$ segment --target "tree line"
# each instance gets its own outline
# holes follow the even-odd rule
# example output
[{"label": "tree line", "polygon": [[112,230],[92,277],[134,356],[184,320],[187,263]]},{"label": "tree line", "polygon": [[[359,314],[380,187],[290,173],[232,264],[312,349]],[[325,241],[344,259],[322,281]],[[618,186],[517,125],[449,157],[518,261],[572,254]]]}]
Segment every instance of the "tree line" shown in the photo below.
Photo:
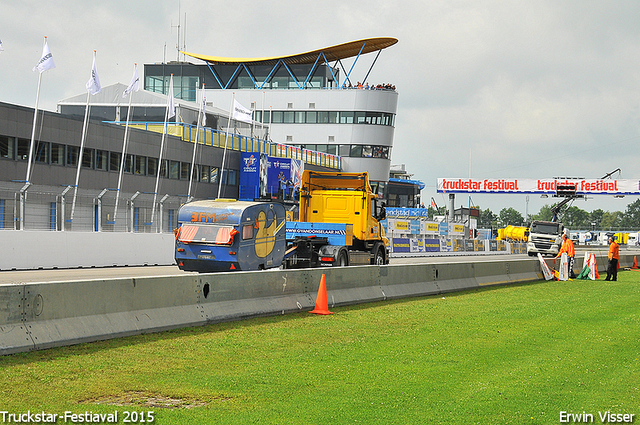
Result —
[{"label": "tree line", "polygon": [[[600,209],[589,212],[575,206],[562,206],[557,218],[568,228],[578,230],[600,230],[604,231],[627,230],[640,230],[640,198],[627,206],[625,212],[615,211],[611,212]],[[530,222],[534,220],[551,221],[553,215],[551,209],[557,204],[544,205],[537,214],[530,214],[526,221],[521,213],[513,208],[503,208],[497,215],[489,209],[480,210],[477,227],[495,229],[504,227],[508,225],[521,226],[528,226]],[[446,214],[445,207],[437,209],[429,208],[429,216]]]}]

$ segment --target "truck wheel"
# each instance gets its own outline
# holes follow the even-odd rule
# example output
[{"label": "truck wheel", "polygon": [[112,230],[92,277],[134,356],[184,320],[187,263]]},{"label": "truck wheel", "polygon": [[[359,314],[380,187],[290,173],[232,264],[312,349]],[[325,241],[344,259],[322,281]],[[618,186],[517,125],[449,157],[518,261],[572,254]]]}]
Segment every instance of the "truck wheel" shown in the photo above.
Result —
[{"label": "truck wheel", "polygon": [[348,266],[348,260],[346,252],[342,251],[340,253],[336,262],[336,265],[339,267],[344,267]]},{"label": "truck wheel", "polygon": [[384,248],[380,247],[376,250],[375,256],[372,263],[374,265],[378,265],[378,266],[386,264],[385,263],[385,259],[383,249]]}]

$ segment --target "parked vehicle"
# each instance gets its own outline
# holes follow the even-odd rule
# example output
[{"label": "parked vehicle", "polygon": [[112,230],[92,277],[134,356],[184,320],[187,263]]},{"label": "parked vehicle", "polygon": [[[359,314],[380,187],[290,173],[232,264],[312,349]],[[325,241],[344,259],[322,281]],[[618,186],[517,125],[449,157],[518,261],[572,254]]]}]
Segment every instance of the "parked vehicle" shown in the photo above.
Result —
[{"label": "parked vehicle", "polygon": [[384,205],[378,205],[378,199],[371,189],[367,173],[320,172],[305,170],[302,176],[297,219],[286,219],[285,206],[276,202],[251,202],[230,200],[200,201],[186,204],[179,210],[176,234],[175,257],[180,269],[203,272],[229,270],[255,270],[277,267],[292,268],[373,264],[380,265],[389,263],[389,241],[380,222],[384,217]]}]

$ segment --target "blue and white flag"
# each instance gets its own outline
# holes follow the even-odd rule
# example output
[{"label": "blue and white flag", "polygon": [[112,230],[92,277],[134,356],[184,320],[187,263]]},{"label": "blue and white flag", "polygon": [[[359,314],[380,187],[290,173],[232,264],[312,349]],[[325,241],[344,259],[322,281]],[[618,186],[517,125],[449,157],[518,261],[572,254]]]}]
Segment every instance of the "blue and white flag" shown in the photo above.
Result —
[{"label": "blue and white flag", "polygon": [[97,70],[96,63],[95,54],[94,54],[92,70],[91,74],[91,78],[87,81],[86,86],[87,89],[93,96],[101,91],[101,86],[98,75]]},{"label": "blue and white flag", "polygon": [[0,52],[4,51],[3,45],[1,39],[0,42]]},{"label": "blue and white flag", "polygon": [[33,71],[39,70],[40,73],[50,69],[55,68],[55,65],[52,58],[52,55],[49,49],[46,39],[44,44],[42,57],[39,61],[35,67],[34,65]]},{"label": "blue and white flag", "polygon": [[127,97],[132,91],[136,91],[136,93],[139,89],[139,78],[137,70],[137,66],[136,65],[134,72],[134,74],[128,87],[124,90],[123,94],[123,98]]}]

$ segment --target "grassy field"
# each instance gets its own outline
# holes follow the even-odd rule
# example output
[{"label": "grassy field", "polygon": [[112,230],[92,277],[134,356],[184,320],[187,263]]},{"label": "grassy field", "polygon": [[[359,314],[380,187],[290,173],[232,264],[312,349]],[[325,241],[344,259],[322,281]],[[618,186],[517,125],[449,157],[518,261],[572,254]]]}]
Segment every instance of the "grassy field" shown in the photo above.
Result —
[{"label": "grassy field", "polygon": [[137,422],[151,411],[157,424],[559,424],[561,412],[593,414],[594,423],[601,423],[597,412],[634,414],[635,424],[640,418],[640,272],[620,272],[618,282],[591,281],[547,282],[484,289],[440,296],[391,301],[332,309],[334,316],[317,316],[305,313],[220,324],[3,357],[0,361],[0,410],[15,414],[43,411],[50,414],[119,413],[118,423],[124,423],[125,415]]}]

